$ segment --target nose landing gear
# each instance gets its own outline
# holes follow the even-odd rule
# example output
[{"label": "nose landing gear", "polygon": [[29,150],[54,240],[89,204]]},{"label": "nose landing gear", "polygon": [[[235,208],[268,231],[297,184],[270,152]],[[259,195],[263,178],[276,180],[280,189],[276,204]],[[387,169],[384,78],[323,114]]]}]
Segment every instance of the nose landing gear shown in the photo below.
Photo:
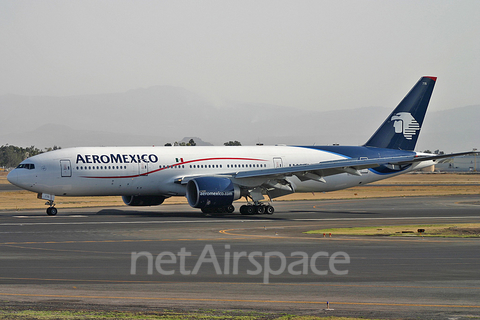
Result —
[{"label": "nose landing gear", "polygon": [[55,216],[58,212],[58,211],[55,207],[54,201],[52,200],[50,200],[46,202],[46,206],[47,205],[51,206],[46,210],[47,215],[51,216]]},{"label": "nose landing gear", "polygon": [[42,193],[38,193],[37,198],[40,199],[46,200],[48,201],[44,204],[49,206],[46,211],[47,215],[51,216],[55,216],[56,215],[58,211],[55,207],[55,205],[54,201],[55,195],[48,194]]}]

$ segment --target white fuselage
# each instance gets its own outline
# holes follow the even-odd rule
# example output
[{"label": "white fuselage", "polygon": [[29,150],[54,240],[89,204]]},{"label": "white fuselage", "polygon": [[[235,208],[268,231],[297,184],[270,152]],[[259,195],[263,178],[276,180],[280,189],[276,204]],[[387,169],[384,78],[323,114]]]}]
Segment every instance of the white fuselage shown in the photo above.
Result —
[{"label": "white fuselage", "polygon": [[[7,176],[10,182],[30,191],[60,196],[113,196],[148,195],[185,196],[186,186],[177,181],[187,176],[232,176],[238,172],[313,164],[325,161],[345,159],[346,157],[332,152],[292,146],[278,146],[184,147],[176,146],[174,147],[91,147],[62,149],[38,155],[21,162],[34,165],[15,169]],[[432,160],[414,164],[409,168],[398,173],[378,174],[372,170],[361,170],[361,176],[344,173],[325,177],[325,183],[313,180],[301,181],[294,175],[286,178],[295,188],[296,192],[320,192],[342,189],[383,179],[432,165]],[[233,182],[246,187],[260,184],[259,178],[249,178],[238,180],[232,177]]]}]

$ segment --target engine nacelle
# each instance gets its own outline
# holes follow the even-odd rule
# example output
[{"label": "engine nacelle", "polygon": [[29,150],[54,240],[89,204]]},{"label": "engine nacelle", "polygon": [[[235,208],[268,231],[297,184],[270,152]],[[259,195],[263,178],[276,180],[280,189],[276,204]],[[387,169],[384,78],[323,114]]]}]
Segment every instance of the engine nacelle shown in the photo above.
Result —
[{"label": "engine nacelle", "polygon": [[163,196],[122,196],[122,198],[125,204],[129,206],[153,206],[162,204],[166,198]]},{"label": "engine nacelle", "polygon": [[227,178],[213,177],[199,177],[189,181],[187,185],[186,195],[188,202],[192,207],[196,208],[219,207],[225,207],[231,205],[233,201],[238,199],[241,197],[240,188]]}]

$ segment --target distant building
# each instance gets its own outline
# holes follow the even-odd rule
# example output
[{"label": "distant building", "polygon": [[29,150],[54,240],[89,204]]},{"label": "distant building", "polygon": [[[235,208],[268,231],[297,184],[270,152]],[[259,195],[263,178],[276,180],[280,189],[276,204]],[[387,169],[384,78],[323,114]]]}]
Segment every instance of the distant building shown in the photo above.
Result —
[{"label": "distant building", "polygon": [[471,155],[452,158],[446,160],[445,162],[436,164],[434,168],[438,171],[451,172],[478,172],[479,168],[479,164],[480,158],[478,154],[476,155]]}]

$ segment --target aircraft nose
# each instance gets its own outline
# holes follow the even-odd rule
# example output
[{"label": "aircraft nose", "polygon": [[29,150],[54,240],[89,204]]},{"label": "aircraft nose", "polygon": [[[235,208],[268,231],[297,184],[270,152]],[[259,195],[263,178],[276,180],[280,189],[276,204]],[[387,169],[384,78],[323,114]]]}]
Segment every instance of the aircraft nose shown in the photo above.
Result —
[{"label": "aircraft nose", "polygon": [[17,185],[18,181],[18,171],[15,169],[14,168],[7,176],[7,180],[12,184]]}]

